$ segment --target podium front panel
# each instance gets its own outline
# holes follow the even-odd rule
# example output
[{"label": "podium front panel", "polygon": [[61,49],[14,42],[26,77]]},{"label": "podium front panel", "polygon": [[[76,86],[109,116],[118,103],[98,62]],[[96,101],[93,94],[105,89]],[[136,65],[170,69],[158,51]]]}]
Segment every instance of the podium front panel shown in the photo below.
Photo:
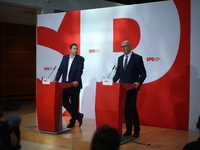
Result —
[{"label": "podium front panel", "polygon": [[95,107],[96,123],[96,127],[98,128],[106,124],[118,130],[118,131],[121,136],[122,132],[122,127],[124,111],[124,107],[126,96],[126,92],[131,88],[133,88],[133,85],[130,86],[130,88],[126,86],[128,84],[115,83],[114,82],[112,86],[108,86],[102,85],[102,83],[101,82],[97,82],[96,85],[96,94]]},{"label": "podium front panel", "polygon": [[38,129],[40,130],[52,132],[57,132],[59,127],[60,115],[62,114],[60,114],[62,106],[62,92],[64,88],[67,88],[72,86],[71,84],[67,83],[62,83],[52,82],[49,84],[42,84],[42,81],[38,80],[37,79],[37,84],[36,101],[36,105],[38,124]]}]

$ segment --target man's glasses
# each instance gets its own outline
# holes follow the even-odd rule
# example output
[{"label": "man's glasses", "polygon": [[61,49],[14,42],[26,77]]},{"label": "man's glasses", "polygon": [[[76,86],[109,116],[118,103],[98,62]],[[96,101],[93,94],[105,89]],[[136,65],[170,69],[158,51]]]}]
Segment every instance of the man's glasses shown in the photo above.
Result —
[{"label": "man's glasses", "polygon": [[131,45],[123,45],[125,46],[121,46],[121,48],[124,48]]}]

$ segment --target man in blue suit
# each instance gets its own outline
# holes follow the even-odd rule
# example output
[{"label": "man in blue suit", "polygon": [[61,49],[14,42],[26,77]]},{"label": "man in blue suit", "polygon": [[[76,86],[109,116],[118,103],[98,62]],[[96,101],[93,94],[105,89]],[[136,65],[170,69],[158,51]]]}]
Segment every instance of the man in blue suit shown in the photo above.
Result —
[{"label": "man in blue suit", "polygon": [[[135,89],[130,90],[127,92],[125,106],[124,110],[124,114],[126,125],[126,132],[122,135],[126,136],[130,136],[131,135],[134,137],[138,138],[139,137],[140,127],[139,119],[136,104],[137,94],[139,89],[146,77],[146,72],[142,58],[143,57],[133,52],[131,52],[131,43],[128,41],[123,41],[121,45],[124,54],[119,57],[118,60],[118,64],[115,76],[113,78],[113,82],[117,82],[119,79],[119,83],[126,83],[135,84]],[[132,135],[132,130],[133,125],[134,127],[134,134]]]},{"label": "man in blue suit", "polygon": [[83,116],[83,114],[78,112],[79,104],[79,96],[80,90],[82,87],[82,82],[81,77],[83,72],[84,66],[84,59],[82,56],[78,55],[78,45],[76,44],[71,44],[70,47],[70,54],[68,55],[64,55],[61,62],[56,75],[55,80],[56,81],[58,82],[62,74],[62,82],[67,83],[73,83],[73,87],[69,88],[63,90],[63,94],[62,103],[63,107],[69,112],[72,117],[71,116],[70,122],[67,127],[67,128],[71,128],[75,126],[76,120],[78,120],[79,124],[79,128],[82,124]]}]

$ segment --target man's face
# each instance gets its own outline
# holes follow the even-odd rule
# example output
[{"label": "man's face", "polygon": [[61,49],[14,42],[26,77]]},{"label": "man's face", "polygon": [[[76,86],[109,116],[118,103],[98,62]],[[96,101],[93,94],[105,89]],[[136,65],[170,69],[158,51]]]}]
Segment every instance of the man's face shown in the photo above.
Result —
[{"label": "man's face", "polygon": [[70,50],[70,54],[74,56],[77,55],[78,51],[78,46],[73,45],[71,49]]},{"label": "man's face", "polygon": [[131,52],[131,46],[129,42],[125,41],[126,42],[122,42],[121,46],[122,50],[126,56],[128,54]]}]

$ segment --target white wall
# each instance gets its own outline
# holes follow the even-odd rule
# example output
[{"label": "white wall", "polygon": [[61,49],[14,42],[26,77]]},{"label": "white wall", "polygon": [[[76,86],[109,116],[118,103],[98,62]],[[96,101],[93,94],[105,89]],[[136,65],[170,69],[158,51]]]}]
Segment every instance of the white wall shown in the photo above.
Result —
[{"label": "white wall", "polygon": [[200,0],[192,0],[191,9],[191,53],[190,60],[191,58],[190,69],[190,105],[189,124],[189,130],[192,131],[198,131],[195,126],[198,119],[198,117],[200,114],[200,14]]}]

